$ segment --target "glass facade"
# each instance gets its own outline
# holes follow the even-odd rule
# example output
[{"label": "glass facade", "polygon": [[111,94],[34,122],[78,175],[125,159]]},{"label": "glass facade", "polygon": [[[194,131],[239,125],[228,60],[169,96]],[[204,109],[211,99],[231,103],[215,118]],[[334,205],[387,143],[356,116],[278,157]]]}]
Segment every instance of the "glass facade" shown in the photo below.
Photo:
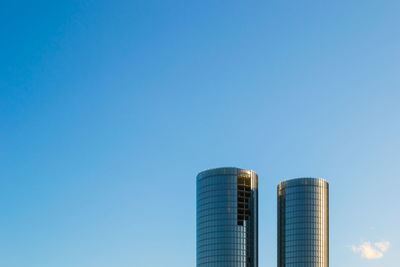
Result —
[{"label": "glass facade", "polygon": [[196,181],[196,199],[197,210],[196,221],[196,263],[198,267],[202,266],[213,267],[258,267],[258,175],[253,171],[235,168],[218,168],[204,171],[198,174]]},{"label": "glass facade", "polygon": [[281,182],[278,187],[278,267],[329,267],[329,185],[324,179],[316,178],[299,178]]}]

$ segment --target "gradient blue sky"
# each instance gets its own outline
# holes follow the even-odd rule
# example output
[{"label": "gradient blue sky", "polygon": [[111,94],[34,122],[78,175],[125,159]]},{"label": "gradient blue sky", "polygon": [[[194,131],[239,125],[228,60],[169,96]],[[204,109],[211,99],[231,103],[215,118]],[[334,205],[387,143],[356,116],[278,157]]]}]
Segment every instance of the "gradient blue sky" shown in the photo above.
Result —
[{"label": "gradient blue sky", "polygon": [[[144,267],[163,266],[186,267],[195,265],[195,176],[201,170],[213,167],[232,166],[254,169],[260,176],[260,267],[276,267],[276,184],[283,179],[302,176],[325,177],[331,184],[331,267],[397,267],[400,242],[400,188],[400,1],[215,1],[147,1],[2,1],[0,9],[0,267]],[[390,242],[390,247],[380,259],[370,260],[351,250],[366,242],[384,242]]]}]

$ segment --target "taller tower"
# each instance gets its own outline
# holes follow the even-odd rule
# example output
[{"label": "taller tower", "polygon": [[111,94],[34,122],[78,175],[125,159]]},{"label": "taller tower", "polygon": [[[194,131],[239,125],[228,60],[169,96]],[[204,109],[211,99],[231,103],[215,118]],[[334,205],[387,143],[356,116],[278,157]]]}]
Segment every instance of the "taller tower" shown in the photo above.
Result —
[{"label": "taller tower", "polygon": [[278,267],[329,267],[329,185],[324,179],[316,178],[299,178],[281,182],[278,187]]},{"label": "taller tower", "polygon": [[196,258],[197,266],[218,267],[258,267],[258,176],[254,171],[235,168],[217,168],[207,170],[198,174],[196,179],[197,185],[196,201],[197,205],[196,228],[197,239],[196,246],[197,254]]}]

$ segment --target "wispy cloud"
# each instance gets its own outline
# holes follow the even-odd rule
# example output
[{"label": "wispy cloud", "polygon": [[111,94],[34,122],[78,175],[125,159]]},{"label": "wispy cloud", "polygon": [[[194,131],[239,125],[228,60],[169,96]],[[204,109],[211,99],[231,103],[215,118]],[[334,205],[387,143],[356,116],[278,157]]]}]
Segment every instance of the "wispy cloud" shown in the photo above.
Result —
[{"label": "wispy cloud", "polygon": [[379,248],[382,252],[386,252],[387,250],[387,248],[388,250],[390,246],[390,242],[386,241],[382,242],[376,242],[375,245],[378,249]]},{"label": "wispy cloud", "polygon": [[361,257],[367,259],[378,259],[383,257],[385,252],[389,249],[390,245],[390,242],[386,241],[380,242],[376,242],[372,244],[371,242],[367,241],[358,246],[352,245],[352,250],[354,253],[361,254]]}]

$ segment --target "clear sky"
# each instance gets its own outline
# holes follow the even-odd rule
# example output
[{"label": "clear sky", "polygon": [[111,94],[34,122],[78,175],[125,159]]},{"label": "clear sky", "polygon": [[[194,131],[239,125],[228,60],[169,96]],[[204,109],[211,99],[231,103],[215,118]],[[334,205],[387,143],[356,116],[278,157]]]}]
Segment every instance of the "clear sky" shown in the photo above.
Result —
[{"label": "clear sky", "polygon": [[0,267],[154,267],[163,266],[186,267],[195,265],[195,177],[199,171],[212,167],[231,166],[253,169],[259,174],[260,183],[259,257],[260,267],[276,267],[276,185],[283,179],[305,176],[325,177],[330,183],[330,258],[332,267],[398,267],[400,249],[400,140],[400,1],[151,1],[61,1],[2,1],[0,12]]}]

